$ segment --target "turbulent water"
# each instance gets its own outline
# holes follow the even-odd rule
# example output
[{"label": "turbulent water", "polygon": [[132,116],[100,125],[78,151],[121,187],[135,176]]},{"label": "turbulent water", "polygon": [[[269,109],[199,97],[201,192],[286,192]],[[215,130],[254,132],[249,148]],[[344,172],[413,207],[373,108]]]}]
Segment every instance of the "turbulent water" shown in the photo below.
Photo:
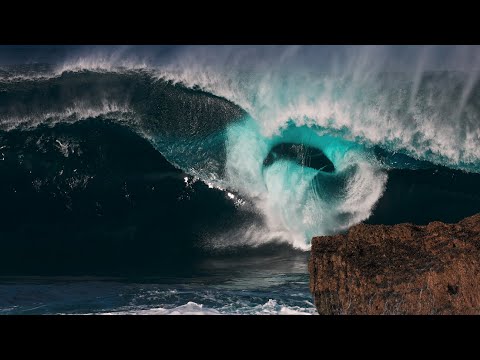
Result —
[{"label": "turbulent water", "polygon": [[196,313],[271,314],[315,313],[308,287],[306,264],[311,236],[335,234],[361,222],[380,223],[413,222],[423,224],[433,220],[452,222],[480,211],[480,88],[478,68],[419,70],[402,71],[368,67],[364,56],[339,68],[298,65],[298,49],[288,48],[265,63],[266,54],[212,48],[190,49],[175,52],[156,64],[117,57],[90,56],[44,63],[5,64],[0,68],[0,275],[0,313],[116,313],[157,314]]}]

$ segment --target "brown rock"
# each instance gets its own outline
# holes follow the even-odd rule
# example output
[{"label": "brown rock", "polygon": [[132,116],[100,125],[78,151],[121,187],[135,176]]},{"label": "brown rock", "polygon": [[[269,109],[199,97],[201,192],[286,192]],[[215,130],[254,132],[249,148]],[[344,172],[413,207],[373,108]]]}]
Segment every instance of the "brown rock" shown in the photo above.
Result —
[{"label": "brown rock", "polygon": [[445,224],[441,222],[433,222],[425,226],[418,226],[410,224],[400,224],[392,226],[359,224],[349,229],[348,233],[331,236],[322,236],[313,238],[309,264],[310,278],[310,289],[314,296],[317,309],[320,314],[480,314],[480,213],[463,220],[456,224]]}]

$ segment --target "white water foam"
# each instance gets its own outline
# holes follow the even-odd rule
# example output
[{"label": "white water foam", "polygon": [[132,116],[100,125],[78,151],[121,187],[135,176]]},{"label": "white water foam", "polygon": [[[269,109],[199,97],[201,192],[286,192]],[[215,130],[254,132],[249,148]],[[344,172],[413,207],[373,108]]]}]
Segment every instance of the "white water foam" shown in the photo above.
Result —
[{"label": "white water foam", "polygon": [[110,312],[99,313],[99,315],[218,315],[222,314],[218,311],[213,309],[204,308],[202,304],[198,304],[194,302],[187,302],[189,303],[179,306],[170,309],[158,307],[159,308],[130,310],[126,311]]},{"label": "white water foam", "polygon": [[95,313],[99,315],[316,315],[317,313],[315,308],[312,303],[306,304],[308,307],[292,306],[286,306],[279,304],[275,299],[269,299],[269,301],[264,304],[248,306],[232,309],[230,304],[218,309],[208,308],[194,302],[189,302],[183,305],[171,308],[162,308],[162,307],[147,309],[138,309],[115,311]]},{"label": "white water foam", "polygon": [[77,103],[67,108],[60,111],[52,111],[34,114],[30,114],[26,116],[1,118],[0,125],[0,130],[9,131],[16,129],[21,129],[26,130],[33,129],[41,125],[46,125],[53,126],[59,123],[72,123],[83,120],[103,116],[109,116],[113,119],[120,121],[132,118],[133,114],[126,104],[117,104],[104,101],[102,105],[94,107],[83,103]]}]

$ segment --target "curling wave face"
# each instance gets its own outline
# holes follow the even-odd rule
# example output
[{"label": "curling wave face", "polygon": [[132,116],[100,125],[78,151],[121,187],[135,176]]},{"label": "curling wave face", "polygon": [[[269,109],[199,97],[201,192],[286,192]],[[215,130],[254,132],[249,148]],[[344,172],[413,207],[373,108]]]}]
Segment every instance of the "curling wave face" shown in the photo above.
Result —
[{"label": "curling wave face", "polygon": [[381,73],[362,77],[355,73],[346,76],[307,72],[257,74],[223,68],[205,68],[198,64],[184,63],[154,68],[144,65],[116,68],[110,64],[91,60],[86,68],[82,63],[42,71],[41,77],[32,70],[4,70],[0,79],[0,128],[3,132],[18,131],[94,118],[110,119],[129,128],[150,142],[171,164],[211,187],[223,190],[238,208],[245,208],[261,217],[261,225],[242,233],[251,237],[251,244],[259,241],[284,240],[298,248],[307,249],[312,236],[335,233],[368,218],[385,190],[388,170],[424,168],[436,164],[473,173],[480,173],[480,85],[471,82],[466,74],[455,72],[426,73],[416,82],[404,74]]},{"label": "curling wave face", "polygon": [[253,199],[256,205],[265,216],[269,229],[280,231],[288,230],[292,242],[296,247],[305,248],[309,243],[309,239],[316,234],[331,234],[345,229],[353,224],[368,218],[375,202],[381,197],[386,180],[386,176],[372,154],[362,146],[339,138],[327,135],[320,136],[317,131],[309,127],[289,126],[273,137],[262,136],[255,121],[250,118],[227,129],[227,144],[226,177],[233,188]]}]

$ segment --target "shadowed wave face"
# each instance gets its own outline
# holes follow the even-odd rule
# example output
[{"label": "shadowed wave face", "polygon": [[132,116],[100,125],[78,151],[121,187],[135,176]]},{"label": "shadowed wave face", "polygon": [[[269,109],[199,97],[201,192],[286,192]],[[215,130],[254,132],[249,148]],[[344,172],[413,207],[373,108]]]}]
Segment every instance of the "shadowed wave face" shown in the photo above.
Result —
[{"label": "shadowed wave face", "polygon": [[120,66],[96,59],[51,65],[3,66],[0,75],[0,190],[3,205],[0,209],[1,274],[102,274],[188,272],[207,258],[223,257],[272,259],[276,256],[304,256],[298,251],[308,249],[312,236],[338,233],[364,220],[373,223],[455,221],[480,210],[480,162],[479,85],[464,71],[430,71],[411,77],[403,72],[378,72],[361,78],[358,72],[314,72],[299,67],[294,74],[279,66],[276,72],[262,68],[233,70],[223,64],[188,61],[157,65],[125,63]]}]

